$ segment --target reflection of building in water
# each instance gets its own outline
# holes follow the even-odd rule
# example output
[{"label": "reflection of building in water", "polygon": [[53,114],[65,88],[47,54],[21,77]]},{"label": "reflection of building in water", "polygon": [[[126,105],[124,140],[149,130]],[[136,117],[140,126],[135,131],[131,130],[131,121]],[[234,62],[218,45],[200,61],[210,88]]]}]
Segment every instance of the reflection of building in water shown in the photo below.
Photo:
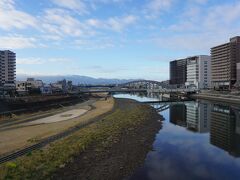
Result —
[{"label": "reflection of building in water", "polygon": [[173,124],[181,126],[186,127],[186,108],[185,104],[178,104],[176,105],[170,105],[170,118],[169,118],[171,123],[173,123]]},{"label": "reflection of building in water", "polygon": [[147,95],[148,99],[149,98],[159,99],[159,101],[162,101],[162,95],[160,93],[156,93],[148,92]]},{"label": "reflection of building in water", "polygon": [[207,103],[202,103],[193,102],[189,103],[186,103],[186,116],[187,128],[190,130],[198,132],[203,133],[209,132],[210,126],[210,105]]},{"label": "reflection of building in water", "polygon": [[233,109],[228,106],[218,105],[214,105],[212,109],[211,116],[211,123],[210,140],[211,144],[212,144],[222,149],[229,152],[231,155],[236,156],[240,156],[240,111],[235,109]]}]

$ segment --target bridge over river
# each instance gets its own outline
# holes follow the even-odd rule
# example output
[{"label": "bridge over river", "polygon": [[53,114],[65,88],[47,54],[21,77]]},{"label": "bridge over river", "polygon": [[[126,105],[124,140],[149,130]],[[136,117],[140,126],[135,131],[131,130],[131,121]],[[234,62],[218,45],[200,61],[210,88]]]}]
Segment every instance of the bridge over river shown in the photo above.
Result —
[{"label": "bridge over river", "polygon": [[98,93],[107,92],[111,93],[116,92],[149,92],[166,94],[177,93],[184,93],[186,94],[195,93],[198,91],[195,89],[188,89],[178,88],[174,88],[165,83],[156,81],[148,80],[137,80],[139,81],[134,81],[126,83],[113,86],[114,85],[100,85],[88,86],[80,87],[79,92],[84,93]]}]

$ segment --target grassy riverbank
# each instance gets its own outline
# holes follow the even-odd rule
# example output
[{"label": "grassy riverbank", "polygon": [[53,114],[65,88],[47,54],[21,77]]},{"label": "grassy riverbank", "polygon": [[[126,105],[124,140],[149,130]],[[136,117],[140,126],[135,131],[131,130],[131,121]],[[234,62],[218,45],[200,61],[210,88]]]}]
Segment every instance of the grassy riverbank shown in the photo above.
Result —
[{"label": "grassy riverbank", "polygon": [[[51,144],[46,148],[42,150],[33,152],[26,156],[19,158],[13,162],[2,164],[0,167],[0,179],[46,179],[50,178],[57,179],[64,179],[68,178],[75,179],[121,179],[121,178],[129,175],[144,159],[146,154],[151,147],[156,133],[162,125],[156,120],[160,118],[153,108],[128,100],[117,100],[115,103],[115,107],[113,112],[103,117],[99,117],[99,121],[71,135],[66,138]],[[101,162],[105,162],[104,166],[102,166]]]}]

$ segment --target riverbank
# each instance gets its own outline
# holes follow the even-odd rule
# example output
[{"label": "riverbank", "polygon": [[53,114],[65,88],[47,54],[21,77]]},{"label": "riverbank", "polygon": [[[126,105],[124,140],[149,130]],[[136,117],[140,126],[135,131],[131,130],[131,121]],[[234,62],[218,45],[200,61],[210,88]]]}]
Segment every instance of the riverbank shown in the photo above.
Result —
[{"label": "riverbank", "polygon": [[240,95],[230,94],[225,94],[217,92],[212,92],[213,91],[209,92],[204,92],[197,94],[191,95],[191,98],[198,99],[209,100],[225,103],[240,104]]},{"label": "riverbank", "polygon": [[42,96],[38,95],[40,96],[32,96],[20,97],[4,99],[1,99],[0,104],[0,122],[5,121],[14,120],[16,116],[27,115],[35,114],[36,113],[40,111],[44,112],[45,111],[46,112],[52,109],[56,109],[60,108],[64,106],[71,106],[88,100],[92,97],[88,96],[83,96],[63,95]]},{"label": "riverbank", "polygon": [[98,121],[61,140],[57,141],[41,151],[36,151],[26,156],[20,158],[13,162],[4,164],[0,166],[0,178],[27,179],[44,179],[48,178],[57,179],[120,179],[130,176],[134,169],[141,165],[144,160],[147,153],[151,148],[156,134],[159,130],[162,124],[158,121],[162,118],[155,110],[149,106],[138,103],[135,101],[123,99],[117,99],[115,102],[114,108],[111,112],[100,117],[96,117]]},{"label": "riverbank", "polygon": [[[97,98],[81,103],[72,106],[64,107],[57,109],[51,110],[47,112],[40,112],[31,116],[27,115],[22,115],[17,118],[17,120],[10,121],[2,124],[0,122],[0,156],[7,155],[18,150],[25,148],[39,142],[44,139],[62,132],[67,130],[79,124],[83,124],[87,122],[93,118],[97,117],[109,111],[113,108],[113,99],[109,98],[107,101],[103,98]],[[74,109],[85,109],[89,111],[79,117],[72,118],[68,119],[68,118],[64,121],[45,124],[46,123],[38,124],[29,124],[34,123],[41,119],[53,116],[64,112],[68,112]]]}]

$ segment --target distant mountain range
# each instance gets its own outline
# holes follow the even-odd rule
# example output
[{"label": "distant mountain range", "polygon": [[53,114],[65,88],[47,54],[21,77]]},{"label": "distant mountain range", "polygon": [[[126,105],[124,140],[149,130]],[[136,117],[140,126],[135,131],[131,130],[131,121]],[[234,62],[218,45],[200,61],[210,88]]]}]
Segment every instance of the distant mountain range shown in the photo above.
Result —
[{"label": "distant mountain range", "polygon": [[52,76],[36,75],[18,74],[17,75],[16,79],[20,81],[23,81],[27,79],[28,78],[33,78],[42,80],[45,83],[51,83],[65,79],[69,81],[72,81],[74,85],[81,84],[90,84],[94,85],[99,84],[120,84],[136,80],[138,79],[114,79],[96,78],[86,76],[74,75],[60,75]]}]

